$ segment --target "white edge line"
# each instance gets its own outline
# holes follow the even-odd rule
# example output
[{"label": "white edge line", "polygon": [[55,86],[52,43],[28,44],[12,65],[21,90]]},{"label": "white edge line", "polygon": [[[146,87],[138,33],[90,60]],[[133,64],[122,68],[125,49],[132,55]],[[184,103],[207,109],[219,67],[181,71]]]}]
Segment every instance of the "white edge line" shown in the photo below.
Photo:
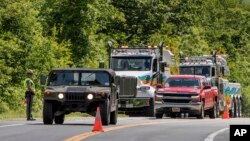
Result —
[{"label": "white edge line", "polygon": [[0,128],[8,127],[19,126],[26,125],[24,124],[13,124],[9,125],[4,125],[0,126]]},{"label": "white edge line", "polygon": [[212,133],[205,138],[204,141],[213,141],[215,136],[216,136],[221,133],[224,132],[230,128],[224,128],[222,129],[217,131],[213,133]]}]

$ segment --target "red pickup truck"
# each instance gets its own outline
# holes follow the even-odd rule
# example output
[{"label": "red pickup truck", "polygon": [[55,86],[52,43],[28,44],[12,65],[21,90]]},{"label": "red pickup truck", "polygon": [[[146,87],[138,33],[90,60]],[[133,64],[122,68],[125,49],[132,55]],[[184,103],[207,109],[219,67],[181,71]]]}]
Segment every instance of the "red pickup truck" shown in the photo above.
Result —
[{"label": "red pickup truck", "polygon": [[218,91],[217,87],[211,87],[209,80],[206,77],[197,75],[171,75],[166,81],[156,92],[156,100],[160,100],[163,104],[158,108],[156,110],[156,118],[162,118],[165,113],[166,116],[175,117],[180,115],[189,116],[194,116],[201,119],[207,114],[208,114],[210,118],[215,118],[219,116],[217,100],[218,95]]}]

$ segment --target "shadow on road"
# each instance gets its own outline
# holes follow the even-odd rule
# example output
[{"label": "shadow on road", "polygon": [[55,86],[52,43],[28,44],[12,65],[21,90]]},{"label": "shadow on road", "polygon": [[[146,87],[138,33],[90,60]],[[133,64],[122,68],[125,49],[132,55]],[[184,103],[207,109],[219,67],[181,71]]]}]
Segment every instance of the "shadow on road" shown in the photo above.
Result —
[{"label": "shadow on road", "polygon": [[29,123],[26,125],[37,125],[42,126],[40,125],[49,126],[93,126],[93,124],[81,123],[71,123],[59,124],[45,125],[42,123]]}]

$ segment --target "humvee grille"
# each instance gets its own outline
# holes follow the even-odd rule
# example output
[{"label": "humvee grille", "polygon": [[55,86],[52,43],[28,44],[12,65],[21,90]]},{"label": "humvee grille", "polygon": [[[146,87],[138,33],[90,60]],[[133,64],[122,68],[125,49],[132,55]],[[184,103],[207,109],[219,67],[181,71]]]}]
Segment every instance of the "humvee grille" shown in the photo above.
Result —
[{"label": "humvee grille", "polygon": [[65,99],[67,101],[84,101],[85,97],[84,94],[80,93],[67,93]]}]

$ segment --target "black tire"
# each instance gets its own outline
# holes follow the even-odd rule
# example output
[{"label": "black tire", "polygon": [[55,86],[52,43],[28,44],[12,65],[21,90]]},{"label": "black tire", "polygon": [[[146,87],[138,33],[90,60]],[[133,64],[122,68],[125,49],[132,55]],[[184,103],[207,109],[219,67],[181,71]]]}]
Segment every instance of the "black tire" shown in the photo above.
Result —
[{"label": "black tire", "polygon": [[146,112],[146,116],[150,117],[154,117],[155,115],[155,107],[154,98],[150,98],[149,103],[149,107],[147,107],[147,108],[145,112]]},{"label": "black tire", "polygon": [[204,106],[203,102],[201,102],[201,108],[199,113],[197,117],[199,119],[204,119],[205,115]]},{"label": "black tire", "polygon": [[44,102],[43,109],[43,123],[46,124],[51,124],[49,125],[53,124],[54,115],[53,110],[53,104],[50,102],[45,100]]},{"label": "black tire", "polygon": [[217,103],[215,102],[213,107],[209,113],[209,117],[212,119],[215,119],[217,116]]},{"label": "black tire", "polygon": [[220,117],[220,113],[219,102],[216,102],[216,106],[217,110],[216,117],[219,118]]},{"label": "black tire", "polygon": [[104,100],[106,101],[100,104],[100,109],[102,124],[105,125],[109,125],[110,121],[110,113],[109,102],[110,104],[109,99],[106,99],[108,100]]},{"label": "black tire", "polygon": [[239,104],[237,98],[235,101],[235,117],[239,117]]},{"label": "black tire", "polygon": [[239,109],[238,107],[239,111],[239,117],[242,117],[242,102],[240,98],[238,101]]},{"label": "black tire", "polygon": [[235,100],[233,100],[231,104],[230,117],[233,118],[235,117]]},{"label": "black tire", "polygon": [[242,117],[242,102],[240,98],[239,101],[239,117]]},{"label": "black tire", "polygon": [[63,114],[59,116],[55,116],[55,120],[54,118],[55,124],[63,124],[64,123],[65,115]]},{"label": "black tire", "polygon": [[176,113],[171,113],[170,116],[172,118],[177,118],[177,117]]},{"label": "black tire", "polygon": [[117,105],[118,101],[116,104],[116,110],[110,113],[110,124],[116,125],[117,123],[118,109],[118,103]]},{"label": "black tire", "polygon": [[159,113],[156,113],[155,115],[156,119],[162,119],[163,118],[163,114]]}]

